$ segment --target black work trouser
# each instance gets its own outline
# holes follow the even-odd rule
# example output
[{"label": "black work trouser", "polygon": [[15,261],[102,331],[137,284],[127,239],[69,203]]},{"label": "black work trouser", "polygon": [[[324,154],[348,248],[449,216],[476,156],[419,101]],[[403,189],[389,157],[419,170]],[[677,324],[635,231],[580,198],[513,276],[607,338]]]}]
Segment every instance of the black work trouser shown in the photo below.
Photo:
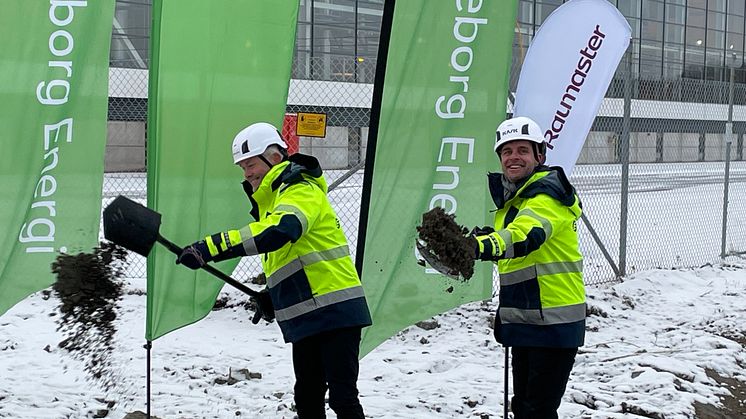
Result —
[{"label": "black work trouser", "polygon": [[512,347],[512,370],[514,395],[511,401],[511,408],[515,419],[558,419],[557,411],[560,405],[574,362],[577,352],[577,348]]},{"label": "black work trouser", "polygon": [[359,370],[358,356],[361,333],[360,326],[329,331],[300,340],[292,345],[294,371],[296,380],[294,398],[299,419],[325,419],[325,392],[329,388],[329,405],[336,414],[338,419],[355,419],[364,418],[363,410],[358,399],[358,391],[356,386]]}]

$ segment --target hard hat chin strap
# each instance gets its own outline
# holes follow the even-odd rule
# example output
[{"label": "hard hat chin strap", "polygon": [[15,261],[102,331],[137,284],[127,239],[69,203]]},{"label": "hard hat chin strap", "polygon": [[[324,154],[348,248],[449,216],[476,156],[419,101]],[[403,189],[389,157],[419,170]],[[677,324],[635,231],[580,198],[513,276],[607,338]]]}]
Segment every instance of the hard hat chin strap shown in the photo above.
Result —
[{"label": "hard hat chin strap", "polygon": [[[278,151],[282,157],[281,162],[287,160],[288,158],[288,154],[286,149],[278,147],[277,149]],[[275,166],[265,157],[264,153],[257,155],[270,169]]]},{"label": "hard hat chin strap", "polygon": [[275,166],[267,159],[266,158],[263,154],[258,155],[258,156],[270,169]]},{"label": "hard hat chin strap", "polygon": [[546,156],[546,148],[545,144],[546,143],[542,144],[533,143],[534,147],[533,146],[534,156],[536,161],[541,164],[545,163],[541,161],[538,156],[541,154],[541,155]]}]

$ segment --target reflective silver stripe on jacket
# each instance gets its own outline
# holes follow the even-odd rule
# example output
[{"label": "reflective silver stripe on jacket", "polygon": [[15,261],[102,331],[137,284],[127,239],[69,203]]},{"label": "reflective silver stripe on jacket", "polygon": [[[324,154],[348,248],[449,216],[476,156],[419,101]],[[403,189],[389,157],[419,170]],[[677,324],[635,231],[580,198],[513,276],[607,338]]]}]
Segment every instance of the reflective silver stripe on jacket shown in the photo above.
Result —
[{"label": "reflective silver stripe on jacket", "polygon": [[246,255],[257,255],[258,251],[256,245],[253,235],[249,226],[245,226],[239,230],[242,242],[243,247],[245,251]]},{"label": "reflective silver stripe on jacket", "polygon": [[516,218],[522,215],[528,216],[540,222],[545,233],[546,238],[551,237],[552,233],[552,226],[550,222],[545,218],[538,215],[530,209],[524,208],[517,213]]},{"label": "reflective silver stripe on jacket", "polygon": [[569,323],[583,320],[586,316],[586,303],[581,303],[574,305],[550,308],[544,308],[543,310],[535,309],[522,309],[506,307],[499,307],[499,313],[501,324],[514,323],[538,325],[549,325]]},{"label": "reflective silver stripe on jacket", "polygon": [[[518,216],[525,215],[530,217],[540,222],[547,238],[551,236],[552,232],[552,225],[548,220],[538,215],[533,211],[527,208],[517,212],[516,219]],[[501,237],[505,243],[504,258],[513,258],[515,254],[514,244],[509,230],[505,229],[502,229],[496,232]]]},{"label": "reflective silver stripe on jacket", "polygon": [[354,286],[354,287],[332,292],[315,297],[286,308],[275,311],[275,315],[278,322],[286,321],[326,306],[364,296],[364,292],[362,286]]},{"label": "reflective silver stripe on jacket", "polygon": [[511,232],[506,229],[502,229],[496,232],[500,236],[505,244],[504,258],[514,258],[514,250]]},{"label": "reflective silver stripe on jacket", "polygon": [[317,262],[334,260],[349,255],[349,249],[347,245],[343,245],[338,247],[322,251],[309,253],[293,260],[275,271],[267,279],[268,288],[272,288],[296,272],[302,270],[304,266],[310,265]]},{"label": "reflective silver stripe on jacket", "polygon": [[306,217],[304,213],[300,209],[296,207],[291,205],[284,204],[282,205],[278,205],[275,209],[275,211],[279,211],[293,213],[297,217],[301,224],[302,228],[302,233],[305,234],[308,229],[308,222]]},{"label": "reflective silver stripe on jacket", "polygon": [[508,286],[513,285],[535,278],[540,275],[547,275],[565,273],[578,273],[583,271],[583,261],[581,260],[573,262],[556,262],[534,265],[515,271],[507,273],[499,273],[500,286]]}]

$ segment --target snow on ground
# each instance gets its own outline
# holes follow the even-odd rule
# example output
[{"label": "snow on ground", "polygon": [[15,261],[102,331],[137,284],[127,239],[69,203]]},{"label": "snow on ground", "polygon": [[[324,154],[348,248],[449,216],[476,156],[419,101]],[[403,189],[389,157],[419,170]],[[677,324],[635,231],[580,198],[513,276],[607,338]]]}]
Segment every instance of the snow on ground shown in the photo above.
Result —
[{"label": "snow on ground", "polygon": [[[590,315],[586,344],[580,351],[560,412],[562,418],[695,418],[694,403],[711,404],[722,410],[730,390],[713,379],[713,373],[746,382],[746,263],[740,262],[688,270],[656,270],[637,273],[618,284],[588,288]],[[284,344],[276,323],[252,325],[237,293],[225,290],[229,307],[212,313],[202,321],[169,334],[153,342],[152,373],[152,414],[162,418],[293,418],[293,381],[289,345]],[[471,303],[434,318],[439,326],[429,331],[414,325],[384,343],[362,360],[359,387],[366,414],[372,418],[502,418],[504,351],[493,340],[490,325],[495,306],[492,301]],[[106,414],[108,418],[123,418],[127,413],[146,408],[144,329],[145,308],[144,281],[133,279],[121,304],[113,371],[118,375],[118,386],[107,395],[86,379],[82,364],[55,345],[63,338],[56,330],[56,301],[40,292],[24,300],[0,318],[0,418],[80,418]],[[721,417],[743,417],[732,411]]]}]

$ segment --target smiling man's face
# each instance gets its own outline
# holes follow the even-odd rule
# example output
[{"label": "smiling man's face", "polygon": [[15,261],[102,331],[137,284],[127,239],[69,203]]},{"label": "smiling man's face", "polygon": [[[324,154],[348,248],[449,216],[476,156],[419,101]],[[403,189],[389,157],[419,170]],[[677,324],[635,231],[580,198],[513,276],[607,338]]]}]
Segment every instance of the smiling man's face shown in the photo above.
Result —
[{"label": "smiling man's face", "polygon": [[264,178],[271,168],[257,156],[255,156],[238,162],[238,166],[243,170],[244,175],[244,179],[250,183],[254,191],[256,191]]},{"label": "smiling man's face", "polygon": [[[504,176],[510,182],[515,183],[531,175],[539,164],[534,154],[534,147],[533,143],[527,140],[515,140],[504,144],[500,149],[500,158]],[[539,154],[538,159],[544,161],[544,155]]]}]

